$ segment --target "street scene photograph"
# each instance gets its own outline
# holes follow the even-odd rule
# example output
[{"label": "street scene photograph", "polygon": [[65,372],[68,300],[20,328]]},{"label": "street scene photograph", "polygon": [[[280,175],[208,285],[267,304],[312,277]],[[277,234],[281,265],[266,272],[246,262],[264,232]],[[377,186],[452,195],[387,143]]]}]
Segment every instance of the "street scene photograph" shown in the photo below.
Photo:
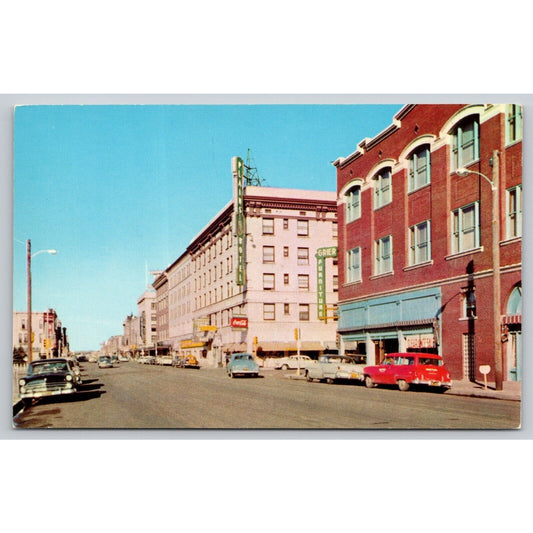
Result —
[{"label": "street scene photograph", "polygon": [[522,223],[523,107],[520,102],[408,103],[296,103],[72,104],[17,104],[13,112],[13,309],[12,386],[13,428],[22,435],[34,429],[361,430],[520,430],[522,423]]}]

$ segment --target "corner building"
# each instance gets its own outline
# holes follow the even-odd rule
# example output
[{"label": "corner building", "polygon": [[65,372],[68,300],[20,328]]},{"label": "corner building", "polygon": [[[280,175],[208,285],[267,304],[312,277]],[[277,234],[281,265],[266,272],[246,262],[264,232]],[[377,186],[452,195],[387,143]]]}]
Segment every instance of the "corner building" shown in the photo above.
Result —
[{"label": "corner building", "polygon": [[[480,365],[490,365],[489,381],[495,379],[496,352],[501,349],[503,380],[520,380],[522,369],[521,313],[522,175],[522,108],[518,105],[451,105],[406,105],[394,116],[392,124],[374,138],[361,141],[353,153],[334,161],[337,171],[339,240],[339,331],[341,352],[366,354],[368,364],[380,363],[386,353],[398,351],[427,351],[441,354],[454,379],[480,380]],[[500,298],[495,306],[493,296],[499,292]],[[493,226],[497,229],[497,243],[493,238]]]},{"label": "corner building", "polygon": [[[242,227],[241,242],[236,235],[236,198],[229,202],[191,242],[185,251],[153,283],[157,290],[158,314],[158,347],[165,345],[174,353],[195,354],[202,366],[223,366],[231,353],[242,351],[254,352],[261,359],[297,353],[296,328],[300,331],[300,353],[315,357],[324,350],[336,349],[336,321],[319,319],[317,291],[317,250],[326,246],[337,251],[337,216],[336,193],[332,191],[314,191],[245,185],[242,192]],[[325,267],[323,288],[326,307],[337,305],[337,260],[327,259]]]}]

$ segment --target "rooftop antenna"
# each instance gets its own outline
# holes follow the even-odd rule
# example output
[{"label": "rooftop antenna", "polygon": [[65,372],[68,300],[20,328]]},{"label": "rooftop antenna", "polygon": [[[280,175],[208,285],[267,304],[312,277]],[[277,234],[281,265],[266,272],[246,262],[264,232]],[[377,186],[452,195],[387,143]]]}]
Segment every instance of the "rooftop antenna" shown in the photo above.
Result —
[{"label": "rooftop antenna", "polygon": [[244,177],[246,181],[246,185],[251,185],[262,186],[264,181],[259,175],[258,170],[254,163],[253,159],[251,155],[251,150],[248,148],[247,153],[246,163],[244,163]]}]

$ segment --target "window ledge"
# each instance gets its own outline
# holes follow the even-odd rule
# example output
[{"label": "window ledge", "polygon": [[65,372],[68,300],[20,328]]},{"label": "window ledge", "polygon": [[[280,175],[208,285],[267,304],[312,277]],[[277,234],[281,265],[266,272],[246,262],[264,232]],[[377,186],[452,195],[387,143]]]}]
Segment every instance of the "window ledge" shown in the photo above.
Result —
[{"label": "window ledge", "polygon": [[517,236],[519,237],[515,237],[507,239],[501,242],[500,241],[500,246],[504,246],[509,245],[523,241],[522,240],[522,236]]},{"label": "window ledge", "polygon": [[382,274],[375,275],[370,277],[370,280],[374,280],[383,278],[387,277],[392,276],[394,275],[394,271],[390,271]]},{"label": "window ledge", "polygon": [[403,271],[405,272],[413,270],[424,267],[433,265],[433,260],[429,260],[429,261],[422,262],[414,265],[410,265],[404,268]]},{"label": "window ledge", "polygon": [[484,247],[482,245],[481,247],[475,248],[462,252],[451,254],[445,257],[446,261],[460,258],[472,254],[479,253],[484,251]]},{"label": "window ledge", "polygon": [[361,284],[362,282],[362,280],[355,280],[357,281],[352,281],[344,283],[343,286],[344,287],[348,287]]},{"label": "window ledge", "polygon": [[420,191],[426,188],[430,187],[431,183],[431,181],[427,183],[414,189],[408,191],[408,196]]},{"label": "window ledge", "polygon": [[472,317],[463,317],[459,318],[459,321],[462,322],[467,322],[471,320],[477,320],[478,317],[476,316]]}]

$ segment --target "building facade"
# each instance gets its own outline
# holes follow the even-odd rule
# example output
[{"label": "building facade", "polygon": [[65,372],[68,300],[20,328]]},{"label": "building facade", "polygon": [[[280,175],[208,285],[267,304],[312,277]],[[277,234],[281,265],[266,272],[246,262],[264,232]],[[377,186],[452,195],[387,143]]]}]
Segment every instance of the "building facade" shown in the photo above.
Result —
[{"label": "building facade", "polygon": [[[44,312],[32,312],[32,322],[31,326],[33,339],[32,348],[32,360],[43,358],[59,357],[63,357],[67,355],[69,350],[68,340],[66,329],[62,325],[54,309],[49,309]],[[13,312],[13,348],[23,350],[27,358],[28,348],[28,312]]]},{"label": "building facade", "polygon": [[[158,306],[157,319],[158,341],[169,345],[173,353],[193,353],[204,366],[223,366],[231,353],[242,351],[254,352],[261,359],[300,352],[315,356],[324,350],[336,348],[336,322],[319,317],[320,301],[323,308],[336,306],[337,300],[337,212],[335,192],[295,190],[247,185],[242,188],[242,235],[236,233],[236,198],[229,202],[191,242],[186,251],[154,281]],[[317,267],[317,252],[325,247],[330,253],[321,272]],[[322,300],[318,300],[318,277],[321,282]]]},{"label": "building facade", "polygon": [[388,351],[430,351],[441,354],[454,379],[481,380],[480,365],[490,365],[489,380],[497,378],[495,374],[500,364],[504,380],[520,380],[522,364],[521,333],[522,140],[522,108],[516,105],[407,105],[400,110],[389,127],[374,138],[361,141],[353,153],[334,162],[337,170],[339,237],[339,331],[341,351],[366,355],[368,364],[379,363]]}]

